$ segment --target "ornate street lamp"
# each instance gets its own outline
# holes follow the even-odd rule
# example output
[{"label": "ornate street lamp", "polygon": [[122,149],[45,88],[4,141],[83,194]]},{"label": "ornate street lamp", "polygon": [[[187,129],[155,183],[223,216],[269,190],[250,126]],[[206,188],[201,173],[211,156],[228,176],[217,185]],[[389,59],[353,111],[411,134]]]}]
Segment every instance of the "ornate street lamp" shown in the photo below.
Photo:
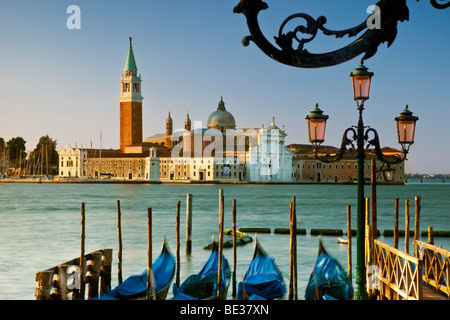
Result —
[{"label": "ornate street lamp", "polygon": [[369,96],[371,81],[373,74],[372,72],[368,72],[368,68],[364,66],[361,61],[361,65],[360,65],[354,69],[356,70],[349,75],[352,77],[353,95],[355,101],[360,101],[362,102],[370,98]]},{"label": "ornate street lamp", "polygon": [[314,109],[312,109],[310,115],[306,116],[307,121],[308,125],[309,140],[313,145],[316,150],[324,140],[325,133],[326,121],[329,117],[327,115],[323,115],[323,111],[318,108],[318,104],[316,104]]},{"label": "ornate street lamp", "polygon": [[383,169],[383,167],[381,170],[385,181],[388,182],[389,182],[393,181],[395,177],[394,176],[395,169],[391,168],[389,164],[387,164],[387,167]]},{"label": "ornate street lamp", "polygon": [[404,149],[408,150],[410,146],[414,142],[415,128],[416,122],[418,119],[418,117],[412,115],[412,112],[408,109],[408,105],[406,105],[404,110],[400,114],[400,116],[395,118],[395,120],[397,123],[398,140],[402,147]]},{"label": "ornate street lamp", "polygon": [[[365,219],[364,184],[364,162],[366,154],[374,153],[383,164],[395,164],[403,162],[406,158],[410,146],[414,141],[414,137],[415,125],[418,117],[412,115],[412,112],[406,107],[395,120],[397,122],[398,134],[398,141],[402,147],[402,155],[395,154],[391,155],[385,155],[381,150],[377,130],[365,127],[362,116],[364,101],[369,100],[370,83],[373,75],[362,63],[350,75],[352,79],[354,94],[354,98],[357,102],[359,114],[358,126],[346,129],[344,133],[339,151],[335,154],[323,153],[319,154],[320,145],[325,139],[324,135],[325,133],[327,116],[316,106],[307,117],[308,129],[309,138],[314,147],[315,157],[320,161],[329,163],[341,160],[346,152],[348,151],[347,147],[350,146],[350,151],[356,151],[358,173],[357,192],[357,256],[356,279],[357,289],[355,293],[355,299],[361,300],[368,298],[366,287],[365,248],[365,230],[364,223]],[[369,137],[373,135],[372,139]]]},{"label": "ornate street lamp", "polygon": [[[409,20],[409,10],[406,4],[406,0],[380,0],[375,4],[383,14],[380,28],[369,28],[368,17],[358,25],[344,30],[331,30],[326,27],[327,20],[324,16],[320,16],[316,19],[305,13],[292,14],[282,22],[277,36],[274,37],[277,46],[273,45],[263,34],[259,25],[258,14],[269,6],[261,0],[241,0],[234,8],[232,12],[244,14],[250,34],[242,39],[242,44],[247,47],[251,41],[256,44],[261,51],[273,60],[290,66],[302,68],[319,68],[333,66],[350,60],[362,55],[362,60],[366,60],[375,55],[380,45],[385,42],[389,46],[395,41],[398,23]],[[366,152],[374,153],[382,163],[394,164],[404,162],[410,146],[414,141],[415,122],[419,119],[413,116],[407,108],[395,120],[397,124],[398,140],[402,147],[402,154],[384,155],[381,150],[377,131],[371,128],[365,128],[363,123],[362,114],[364,102],[369,98],[371,79],[373,75],[361,63],[351,75],[353,84],[354,98],[357,102],[359,113],[358,125],[347,129],[344,133],[339,151],[333,155],[326,153],[319,154],[319,148],[324,139],[327,116],[316,106],[306,118],[308,125],[309,140],[313,143],[316,158],[325,162],[340,161],[348,145],[352,151],[356,150],[358,163],[358,207],[357,258],[356,281],[358,289],[355,295],[356,299],[363,299],[367,297],[364,258],[364,161]],[[320,31],[327,36],[334,36],[338,38],[360,36],[356,40],[339,49],[323,53],[314,53],[304,47],[313,40]],[[450,0],[430,0],[431,5],[437,9],[450,8]],[[302,19],[303,23],[298,25],[294,30],[286,32],[284,27],[291,26],[298,19]],[[366,150],[363,144],[367,144]],[[368,148],[373,145],[373,149]]]}]

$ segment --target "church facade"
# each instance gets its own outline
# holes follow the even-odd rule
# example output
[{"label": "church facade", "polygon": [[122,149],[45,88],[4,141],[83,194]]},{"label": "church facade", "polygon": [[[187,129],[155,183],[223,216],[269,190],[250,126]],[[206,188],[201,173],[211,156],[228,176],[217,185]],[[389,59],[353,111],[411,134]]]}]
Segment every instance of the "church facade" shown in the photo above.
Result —
[{"label": "church facade", "polygon": [[173,131],[173,120],[170,112],[166,120],[166,134],[157,134],[144,140],[148,143],[158,143],[167,146],[171,151],[170,156],[160,158],[161,162],[161,181],[178,180],[213,181],[292,181],[292,163],[293,153],[285,147],[286,132],[274,124],[274,118],[269,128],[237,128],[234,116],[226,109],[224,100],[221,98],[216,109],[208,117],[205,128],[192,128],[188,113],[186,117],[184,130]]}]

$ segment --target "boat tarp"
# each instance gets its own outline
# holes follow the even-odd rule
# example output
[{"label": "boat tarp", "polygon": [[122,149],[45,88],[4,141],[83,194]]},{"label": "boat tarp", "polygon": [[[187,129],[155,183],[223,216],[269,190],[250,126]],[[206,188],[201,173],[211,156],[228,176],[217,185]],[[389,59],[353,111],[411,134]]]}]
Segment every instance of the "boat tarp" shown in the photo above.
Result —
[{"label": "boat tarp", "polygon": [[[156,292],[158,292],[169,284],[173,276],[175,269],[175,264],[176,264],[174,256],[168,250],[163,250],[161,253],[152,265],[152,269],[154,277]],[[147,286],[147,269],[144,272],[138,275],[134,275],[129,277],[119,285],[112,290],[110,290],[107,294],[113,297],[132,297],[145,294]]]},{"label": "boat tarp", "polygon": [[351,283],[347,279],[347,275],[343,270],[337,261],[326,252],[319,255],[313,270],[310,276],[308,284],[305,293],[305,300],[312,300],[317,299],[316,292],[316,288],[318,291],[318,295],[323,298],[326,296],[327,300],[332,298],[342,300],[349,300],[353,298],[353,288]]},{"label": "boat tarp", "polygon": [[[199,273],[189,276],[178,288],[175,283],[173,286],[173,292],[174,296],[172,300],[186,300],[186,296],[190,299],[202,299],[216,294],[217,290],[218,270],[218,251],[213,249],[207,261]],[[222,290],[226,289],[228,285],[226,275],[230,272],[228,263],[225,257],[222,254]]]}]

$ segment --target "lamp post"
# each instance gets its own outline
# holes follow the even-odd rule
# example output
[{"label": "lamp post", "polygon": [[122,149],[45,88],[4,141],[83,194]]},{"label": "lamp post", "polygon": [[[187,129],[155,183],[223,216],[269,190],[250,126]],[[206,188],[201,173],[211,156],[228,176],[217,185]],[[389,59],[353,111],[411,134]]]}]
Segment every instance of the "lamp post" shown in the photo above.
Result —
[{"label": "lamp post", "polygon": [[[398,141],[402,147],[402,154],[384,155],[381,150],[377,131],[372,128],[365,127],[362,115],[364,108],[364,102],[369,99],[370,86],[373,73],[368,71],[362,62],[350,75],[352,79],[353,91],[354,100],[357,102],[357,108],[359,112],[358,126],[353,126],[345,130],[340,149],[336,154],[320,153],[320,145],[325,139],[326,122],[329,116],[323,114],[323,111],[319,109],[317,104],[306,118],[308,127],[309,139],[313,145],[316,158],[320,161],[329,163],[341,160],[347,151],[347,147],[350,146],[350,151],[356,151],[357,166],[358,170],[357,193],[357,252],[356,281],[357,289],[354,296],[355,300],[364,300],[369,298],[366,289],[365,245],[365,229],[364,225],[365,217],[364,186],[365,182],[364,173],[364,166],[366,153],[374,153],[381,162],[388,164],[395,164],[403,162],[406,158],[410,145],[414,142],[415,124],[419,117],[413,116],[407,105],[405,108],[395,120],[397,123]],[[369,149],[371,145],[374,149]]]}]

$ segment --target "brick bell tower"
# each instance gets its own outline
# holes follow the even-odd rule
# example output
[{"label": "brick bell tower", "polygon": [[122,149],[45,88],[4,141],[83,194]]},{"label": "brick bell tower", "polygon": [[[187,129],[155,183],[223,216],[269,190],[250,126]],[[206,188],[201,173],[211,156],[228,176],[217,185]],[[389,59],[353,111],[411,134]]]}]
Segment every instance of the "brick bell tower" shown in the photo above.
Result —
[{"label": "brick bell tower", "polygon": [[120,102],[120,150],[124,153],[125,147],[142,142],[142,102],[143,98],[141,94],[141,76],[137,74],[137,69],[132,47],[132,39],[130,36],[130,43],[128,55],[124,70],[124,73],[121,77],[121,93],[119,98]]}]

